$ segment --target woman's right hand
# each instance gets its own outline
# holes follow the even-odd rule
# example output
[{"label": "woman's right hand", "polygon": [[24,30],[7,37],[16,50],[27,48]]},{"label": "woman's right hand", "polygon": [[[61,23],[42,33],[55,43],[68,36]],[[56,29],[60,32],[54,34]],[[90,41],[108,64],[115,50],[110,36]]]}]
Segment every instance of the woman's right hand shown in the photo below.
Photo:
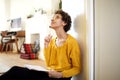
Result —
[{"label": "woman's right hand", "polygon": [[48,70],[48,76],[52,78],[62,78],[63,76],[61,72],[58,72],[54,70],[50,70],[49,72]]},{"label": "woman's right hand", "polygon": [[52,38],[52,35],[50,33],[49,35],[45,37],[44,42],[44,47],[47,48]]}]

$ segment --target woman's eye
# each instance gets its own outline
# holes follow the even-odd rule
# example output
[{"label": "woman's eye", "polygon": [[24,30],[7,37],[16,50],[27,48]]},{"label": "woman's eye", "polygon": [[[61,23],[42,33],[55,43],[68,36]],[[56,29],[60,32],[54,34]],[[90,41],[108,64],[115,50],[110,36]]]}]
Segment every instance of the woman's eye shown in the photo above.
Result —
[{"label": "woman's eye", "polygon": [[60,19],[62,17],[58,15],[55,16],[51,19]]},{"label": "woman's eye", "polygon": [[58,16],[56,16],[56,19],[61,18]]}]

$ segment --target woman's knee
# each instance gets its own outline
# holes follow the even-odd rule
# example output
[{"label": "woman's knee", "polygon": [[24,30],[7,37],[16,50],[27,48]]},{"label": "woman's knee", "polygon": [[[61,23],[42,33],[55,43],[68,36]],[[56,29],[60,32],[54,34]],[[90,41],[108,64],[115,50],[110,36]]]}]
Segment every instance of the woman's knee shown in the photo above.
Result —
[{"label": "woman's knee", "polygon": [[18,66],[13,66],[13,68],[12,66],[10,70],[14,70],[22,68]]}]

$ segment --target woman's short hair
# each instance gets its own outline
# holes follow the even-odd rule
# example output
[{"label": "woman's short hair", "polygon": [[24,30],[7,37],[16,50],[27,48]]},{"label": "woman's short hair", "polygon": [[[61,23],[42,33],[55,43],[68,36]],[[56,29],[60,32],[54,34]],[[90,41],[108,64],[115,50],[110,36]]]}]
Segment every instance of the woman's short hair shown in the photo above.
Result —
[{"label": "woman's short hair", "polygon": [[62,20],[67,24],[64,26],[64,30],[66,33],[69,29],[70,31],[71,25],[71,21],[72,23],[70,15],[66,12],[62,10],[58,10],[54,13],[56,14],[60,14],[62,16]]}]

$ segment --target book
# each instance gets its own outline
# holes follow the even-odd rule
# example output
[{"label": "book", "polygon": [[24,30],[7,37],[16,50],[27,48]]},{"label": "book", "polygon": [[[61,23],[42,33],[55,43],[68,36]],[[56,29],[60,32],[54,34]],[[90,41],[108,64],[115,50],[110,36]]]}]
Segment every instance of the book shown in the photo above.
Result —
[{"label": "book", "polygon": [[49,71],[47,69],[41,66],[34,65],[26,64],[23,66],[29,69],[40,71]]}]

